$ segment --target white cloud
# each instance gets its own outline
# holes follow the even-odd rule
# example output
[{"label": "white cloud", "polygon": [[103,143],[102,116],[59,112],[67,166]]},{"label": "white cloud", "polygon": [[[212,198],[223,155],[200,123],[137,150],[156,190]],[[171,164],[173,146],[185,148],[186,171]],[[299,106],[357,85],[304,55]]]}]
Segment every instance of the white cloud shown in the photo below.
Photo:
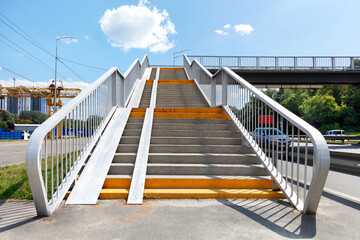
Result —
[{"label": "white cloud", "polygon": [[231,25],[229,24],[227,24],[223,26],[225,27],[223,28],[227,29],[231,27]]},{"label": "white cloud", "polygon": [[239,25],[235,25],[234,28],[237,34],[238,32],[240,35],[244,35],[249,34],[254,30],[251,26],[252,25],[244,24],[237,24]]},{"label": "white cloud", "polygon": [[84,36],[85,40],[89,40],[90,39],[88,35],[86,35]]},{"label": "white cloud", "polygon": [[2,70],[2,66],[0,66],[0,72]]},{"label": "white cloud", "polygon": [[172,23],[166,10],[160,11],[155,7],[149,7],[145,5],[149,2],[146,0],[141,0],[138,5],[124,5],[112,10],[108,9],[104,14],[99,21],[102,30],[107,37],[112,47],[119,47],[126,51],[130,50],[132,48],[139,48],[144,49],[148,48],[152,52],[165,52],[174,47],[174,43],[168,40],[168,34],[176,34],[175,25]]},{"label": "white cloud", "polygon": [[[44,82],[34,82],[24,79],[18,79],[17,77],[16,82],[16,86],[31,87],[41,87],[45,88],[49,86],[52,82],[52,79],[49,80]],[[71,78],[66,79],[68,80],[64,80],[62,81],[63,87],[68,88],[79,88],[83,90],[89,86],[90,86],[90,84],[85,82],[73,82]],[[14,82],[13,79],[9,79],[7,80],[0,80],[0,85],[4,86],[5,87],[12,87],[14,86]]]},{"label": "white cloud", "polygon": [[72,43],[78,43],[78,40],[75,38],[64,38],[60,40],[67,45],[70,45]]},{"label": "white cloud", "polygon": [[216,33],[220,35],[226,35],[229,33],[222,31],[224,30],[215,30],[215,34]]}]

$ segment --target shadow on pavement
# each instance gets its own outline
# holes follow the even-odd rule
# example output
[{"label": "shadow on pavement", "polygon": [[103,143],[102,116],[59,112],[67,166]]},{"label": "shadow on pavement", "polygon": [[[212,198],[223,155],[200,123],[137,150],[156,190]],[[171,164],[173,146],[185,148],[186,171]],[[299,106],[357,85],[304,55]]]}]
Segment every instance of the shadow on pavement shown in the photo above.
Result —
[{"label": "shadow on pavement", "polygon": [[40,219],[37,215],[33,201],[12,201],[6,200],[8,201],[0,201],[0,233],[7,231],[20,226]]},{"label": "shadow on pavement", "polygon": [[345,197],[333,194],[326,191],[323,191],[323,192],[322,196],[337,202],[345,205],[359,211],[360,209],[360,203],[358,203],[349,199],[345,198]]},{"label": "shadow on pavement", "polygon": [[232,200],[222,199],[218,199],[219,202],[245,215],[254,221],[284,237],[293,238],[312,238],[316,236],[316,220],[315,216],[308,216],[302,214],[293,208],[287,200],[271,199],[238,199]]}]

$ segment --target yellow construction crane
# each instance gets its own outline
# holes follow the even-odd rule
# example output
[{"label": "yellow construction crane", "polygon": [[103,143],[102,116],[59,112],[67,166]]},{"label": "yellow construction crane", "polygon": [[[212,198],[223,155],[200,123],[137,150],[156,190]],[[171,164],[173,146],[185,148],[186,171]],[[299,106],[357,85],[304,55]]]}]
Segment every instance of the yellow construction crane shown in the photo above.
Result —
[{"label": "yellow construction crane", "polygon": [[4,87],[0,86],[0,98],[9,97],[17,97],[42,98],[46,98],[47,111],[48,117],[52,115],[54,111],[54,100],[56,103],[56,108],[59,109],[62,107],[62,102],[61,98],[73,98],[77,96],[81,91],[81,89],[75,88],[64,88],[62,83],[60,80],[60,87],[59,84],[56,88],[56,100],[54,99],[54,95],[55,91],[54,80],[47,88],[33,87],[21,87],[23,86],[15,87]]}]

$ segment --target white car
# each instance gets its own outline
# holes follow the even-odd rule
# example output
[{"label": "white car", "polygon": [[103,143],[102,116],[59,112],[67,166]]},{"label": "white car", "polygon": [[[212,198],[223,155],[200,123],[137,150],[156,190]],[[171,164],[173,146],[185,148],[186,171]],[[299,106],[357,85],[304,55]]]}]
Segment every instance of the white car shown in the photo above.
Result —
[{"label": "white car", "polygon": [[327,131],[324,135],[325,136],[345,136],[345,131],[343,130],[329,130],[331,131]]}]

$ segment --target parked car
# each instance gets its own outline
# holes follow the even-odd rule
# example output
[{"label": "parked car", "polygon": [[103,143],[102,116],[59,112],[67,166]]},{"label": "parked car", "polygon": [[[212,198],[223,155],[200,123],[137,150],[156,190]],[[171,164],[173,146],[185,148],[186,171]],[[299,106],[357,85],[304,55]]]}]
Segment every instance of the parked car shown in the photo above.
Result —
[{"label": "parked car", "polygon": [[279,129],[275,128],[258,128],[254,130],[252,134],[253,138],[259,143],[261,142],[269,144],[275,144],[279,146],[289,146],[291,142],[290,138],[280,131]]},{"label": "parked car", "polygon": [[331,131],[327,131],[324,136],[345,136],[345,131],[343,130],[329,130]]}]

